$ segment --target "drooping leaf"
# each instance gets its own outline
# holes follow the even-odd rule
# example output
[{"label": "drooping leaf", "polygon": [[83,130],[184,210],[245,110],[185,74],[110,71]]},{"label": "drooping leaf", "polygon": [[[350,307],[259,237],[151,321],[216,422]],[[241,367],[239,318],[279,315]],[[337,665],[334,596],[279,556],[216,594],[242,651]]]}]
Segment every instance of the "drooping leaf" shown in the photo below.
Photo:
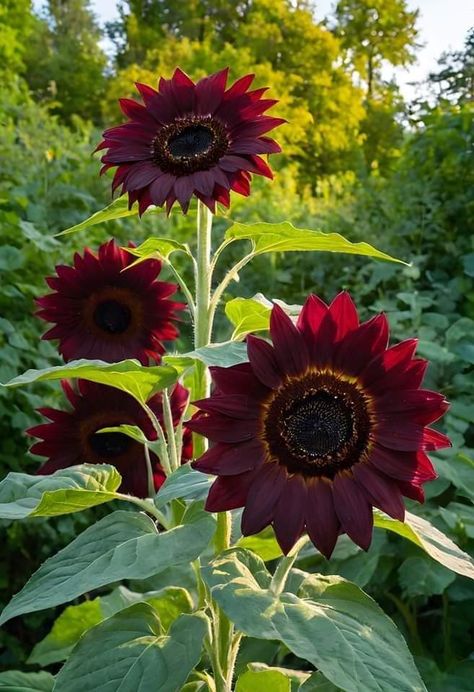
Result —
[{"label": "drooping leaf", "polygon": [[52,367],[39,370],[31,369],[9,381],[3,386],[16,387],[35,382],[75,378],[79,378],[111,386],[126,392],[143,404],[156,392],[172,385],[177,381],[179,374],[175,369],[168,365],[145,367],[135,360],[125,360],[118,363],[108,363],[103,361],[83,359],[72,361],[65,365]]},{"label": "drooping leaf", "polygon": [[365,242],[352,243],[339,234],[296,228],[289,222],[273,223],[266,223],[260,222],[253,224],[234,223],[227,231],[225,235],[225,240],[250,240],[255,255],[271,252],[300,251],[325,251],[360,255],[405,264],[406,263],[378,250]]},{"label": "drooping leaf", "polygon": [[149,604],[138,603],[112,617],[90,630],[79,642],[57,677],[55,687],[55,692],[83,692],[85,678],[89,689],[111,692],[179,692],[191,671],[199,661],[204,637],[207,629],[206,617],[200,614],[184,615],[175,621],[168,635],[163,635],[158,616]]},{"label": "drooping leaf", "polygon": [[199,556],[207,546],[213,534],[215,521],[212,515],[195,506],[191,506],[184,516],[182,525],[160,534],[154,523],[146,514],[119,510],[109,515],[87,529],[70,544],[45,562],[33,575],[22,590],[13,597],[0,616],[0,624],[18,615],[41,610],[64,603],[92,590],[123,579],[145,579],[171,567],[191,562]]},{"label": "drooping leaf", "polygon": [[129,253],[138,258],[134,263],[134,265],[149,259],[163,259],[167,260],[172,253],[177,252],[182,252],[188,255],[191,254],[188,246],[173,239],[168,237],[152,237],[147,239],[136,248],[125,248]]},{"label": "drooping leaf", "polygon": [[307,575],[299,584],[296,594],[284,592],[277,598],[270,589],[271,577],[263,562],[250,552],[239,549],[228,552],[203,569],[203,576],[217,602],[239,629],[249,636],[282,641],[295,655],[310,662],[332,683],[349,692],[381,692],[417,692],[426,690],[405,642],[393,623],[372,599],[356,586],[336,576]]},{"label": "drooping leaf", "polygon": [[391,530],[416,544],[435,560],[454,572],[474,579],[474,562],[470,556],[462,550],[450,539],[426,520],[409,512],[405,516],[405,523],[390,518],[378,512],[374,512],[374,526]]},{"label": "drooping leaf", "polygon": [[115,499],[117,490],[122,478],[114,466],[84,464],[57,471],[47,476],[38,475],[34,476],[12,472],[0,483],[0,519],[22,519],[27,517],[54,516],[80,511]]},{"label": "drooping leaf", "polygon": [[32,673],[27,673],[20,671],[7,671],[0,674],[0,690],[4,690],[4,692],[52,692],[55,679],[50,673],[44,671]]},{"label": "drooping leaf", "polygon": [[123,195],[115,200],[109,205],[93,214],[89,217],[80,223],[68,228],[57,234],[59,236],[78,232],[90,227],[96,225],[112,220],[138,215],[138,205],[134,205],[131,210],[128,207],[128,195]]},{"label": "drooping leaf", "polygon": [[157,508],[160,509],[173,499],[184,499],[201,500],[206,498],[214,478],[191,468],[190,464],[185,464],[180,467],[167,478],[157,494],[154,501]]}]

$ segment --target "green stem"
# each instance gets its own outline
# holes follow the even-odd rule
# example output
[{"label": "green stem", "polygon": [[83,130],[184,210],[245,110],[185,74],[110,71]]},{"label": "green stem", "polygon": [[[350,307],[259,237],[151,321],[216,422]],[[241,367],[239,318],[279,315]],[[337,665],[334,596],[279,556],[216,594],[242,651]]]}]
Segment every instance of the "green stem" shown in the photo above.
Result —
[{"label": "green stem", "polygon": [[[212,321],[210,311],[212,277],[211,264],[211,242],[212,214],[205,205],[198,201],[197,232],[197,259],[195,275],[196,295],[196,305],[194,325],[194,348],[200,348],[209,344],[212,330]],[[197,361],[195,368],[195,384],[193,393],[195,400],[207,397],[210,389],[207,369],[204,363]],[[194,455],[199,457],[206,449],[206,441],[201,435],[193,435]]]},{"label": "green stem", "polygon": [[147,483],[148,497],[152,498],[156,495],[154,482],[153,471],[149,450],[147,444],[143,445],[146,466],[147,476]]},{"label": "green stem", "polygon": [[253,259],[256,253],[251,252],[234,265],[226,274],[220,283],[216,288],[212,297],[210,306],[211,320],[213,319],[220,300],[225,290],[233,278],[237,276],[239,271],[249,262]]},{"label": "green stem", "polygon": [[165,426],[170,466],[172,471],[176,470],[180,464],[177,452],[175,433],[174,427],[169,393],[169,389],[164,389],[162,395],[163,413]]},{"label": "green stem", "polygon": [[158,453],[160,460],[162,466],[166,476],[171,475],[172,471],[166,442],[164,433],[160,423],[157,417],[151,408],[147,404],[143,404],[143,407],[149,418],[157,434],[157,438],[156,442],[158,447]]},{"label": "green stem", "polygon": [[276,568],[271,581],[270,590],[276,598],[278,597],[284,590],[289,573],[302,547],[307,543],[309,539],[307,535],[303,535],[297,542],[286,557],[281,558]]},{"label": "green stem", "polygon": [[[198,201],[197,233],[197,261],[195,271],[196,294],[194,328],[194,348],[200,348],[208,345],[211,339],[214,311],[211,305],[212,272],[211,255],[212,214],[205,205]],[[230,692],[231,688],[229,681],[229,666],[233,667],[232,658],[233,650],[232,646],[234,629],[233,625],[216,604],[212,602],[212,635],[211,656],[216,692]],[[229,547],[230,537],[231,518],[229,513],[218,513],[215,546],[217,554]],[[199,360],[195,368],[195,377],[193,395],[195,399],[205,398],[209,395],[210,385],[207,367]],[[200,456],[207,448],[206,439],[198,435],[193,438],[194,456]]]},{"label": "green stem", "polygon": [[121,493],[116,493],[116,497],[121,500],[133,503],[152,516],[159,521],[160,524],[166,529],[170,529],[170,523],[164,514],[159,510],[156,507],[153,503],[148,500],[142,499],[136,497]]},{"label": "green stem", "polygon": [[166,260],[166,264],[175,277],[186,299],[192,320],[196,319],[195,318],[195,306],[192,294],[187,285],[183,277],[174,266],[171,262],[167,261]]},{"label": "green stem", "polygon": [[231,530],[232,527],[231,516],[229,512],[219,512],[217,515],[217,526],[214,540],[215,554],[218,555],[225,550],[229,548],[230,544]]}]

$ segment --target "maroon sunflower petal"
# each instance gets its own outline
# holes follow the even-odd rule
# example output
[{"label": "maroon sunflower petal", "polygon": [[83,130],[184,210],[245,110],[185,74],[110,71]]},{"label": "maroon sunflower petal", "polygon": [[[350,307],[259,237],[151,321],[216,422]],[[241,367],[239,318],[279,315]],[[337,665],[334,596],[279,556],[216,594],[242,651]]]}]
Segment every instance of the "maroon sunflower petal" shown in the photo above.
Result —
[{"label": "maroon sunflower petal", "polygon": [[247,472],[235,476],[223,477],[218,477],[211,487],[207,498],[205,507],[207,511],[214,512],[228,511],[245,505],[247,498],[248,492],[253,480],[254,472]]},{"label": "maroon sunflower petal", "polygon": [[371,503],[393,518],[402,521],[404,521],[405,509],[397,482],[393,480],[389,479],[378,473],[367,464],[361,463],[355,465],[352,470],[355,478],[358,484],[363,490],[366,496]]},{"label": "maroon sunflower petal", "polygon": [[273,526],[277,540],[285,556],[289,552],[301,535],[304,529],[307,488],[304,480],[301,476],[294,475],[287,480],[274,509]]},{"label": "maroon sunflower petal", "polygon": [[350,475],[346,474],[337,474],[334,479],[332,489],[333,493],[335,510],[343,529],[352,540],[364,550],[368,550],[372,539],[373,517],[372,508],[364,492]]},{"label": "maroon sunflower petal", "polygon": [[287,476],[285,469],[273,462],[269,462],[258,468],[254,473],[251,486],[250,486],[242,516],[241,528],[243,536],[252,535],[258,533],[269,524],[273,521],[275,507],[286,484]]},{"label": "maroon sunflower petal", "polygon": [[237,475],[252,470],[258,466],[264,461],[266,454],[265,450],[261,443],[258,439],[253,439],[239,444],[232,444],[218,443],[207,451],[198,459],[192,463],[193,468],[206,473],[217,475],[226,476]]},{"label": "maroon sunflower petal", "polygon": [[329,559],[334,549],[339,533],[340,527],[340,523],[335,510],[333,496],[331,486],[331,481],[322,478],[320,479],[311,479],[308,483],[308,487],[305,510],[305,518],[307,531],[310,538],[313,543],[322,554]]},{"label": "maroon sunflower petal", "polygon": [[280,306],[274,305],[270,318],[270,332],[274,346],[275,359],[280,371],[289,375],[296,374],[306,370],[309,364],[309,357],[305,342],[300,332]]}]

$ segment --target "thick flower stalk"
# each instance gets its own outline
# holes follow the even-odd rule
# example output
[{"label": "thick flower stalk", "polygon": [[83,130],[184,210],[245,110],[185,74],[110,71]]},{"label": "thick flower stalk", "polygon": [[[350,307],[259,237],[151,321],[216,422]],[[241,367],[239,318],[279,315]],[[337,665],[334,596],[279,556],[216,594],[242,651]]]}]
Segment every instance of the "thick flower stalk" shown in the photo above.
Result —
[{"label": "thick flower stalk", "polygon": [[37,316],[55,325],[43,335],[43,339],[58,339],[60,353],[66,361],[79,358],[94,359],[115,362],[134,357],[146,366],[151,361],[159,362],[165,349],[162,342],[175,340],[179,333],[176,327],[177,313],[186,306],[169,298],[178,290],[176,285],[158,279],[161,269],[161,262],[157,260],[148,260],[132,267],[134,257],[127,251],[117,246],[113,239],[101,246],[96,254],[87,247],[82,255],[75,253],[73,266],[60,265],[56,267],[56,275],[45,280],[54,292],[36,300],[39,307]]},{"label": "thick flower stalk", "polygon": [[[149,494],[147,461],[143,444],[121,432],[98,432],[103,429],[125,425],[137,426],[149,441],[157,440],[157,433],[149,416],[132,396],[115,388],[79,379],[75,390],[67,380],[62,382],[63,390],[71,406],[70,410],[61,410],[50,408],[40,408],[39,412],[51,421],[30,428],[27,433],[41,439],[31,447],[31,453],[49,458],[37,471],[41,474],[49,474],[61,469],[84,463],[95,464],[106,463],[114,465],[122,476],[121,491],[140,497],[145,497]],[[170,398],[173,425],[178,426],[187,405],[190,393],[182,386],[176,383]],[[149,453],[154,489],[158,491],[165,479],[165,474],[154,451]],[[162,395],[156,394],[148,400],[147,405],[163,429],[164,423]],[[185,431],[181,462],[189,461],[192,456],[192,443],[189,431]]]},{"label": "thick flower stalk", "polygon": [[305,530],[321,552],[329,558],[340,533],[345,533],[366,551],[371,543],[374,506],[401,521],[404,517],[403,495],[423,502],[423,483],[437,476],[426,453],[450,445],[447,436],[427,426],[442,416],[448,405],[443,395],[420,388],[428,362],[414,357],[417,342],[414,338],[388,348],[388,323],[383,313],[360,325],[355,306],[347,293],[340,293],[329,307],[315,295],[308,298],[295,325],[278,305],[272,309],[270,324],[271,343],[249,335],[247,340],[249,363],[226,368],[210,368],[215,388],[209,398],[196,402],[201,414],[189,426],[209,439],[213,446],[193,464],[196,469],[219,476],[210,490],[206,506],[209,511],[222,511],[242,507],[242,534],[256,534],[271,523],[282,550],[287,554]]},{"label": "thick flower stalk", "polygon": [[186,214],[193,194],[213,212],[217,202],[229,208],[231,190],[245,196],[249,196],[252,173],[273,178],[272,171],[260,155],[280,152],[280,146],[265,134],[286,121],[263,114],[277,101],[262,98],[267,88],[248,91],[255,75],[246,75],[227,88],[228,68],[204,78],[195,83],[178,67],[170,79],[159,79],[158,91],[147,85],[136,83],[137,88],[143,100],[143,105],[131,99],[120,99],[121,109],[128,118],[126,123],[106,130],[97,150],[108,150],[102,157],[102,172],[117,166],[112,187],[128,193],[130,206],[138,200],[140,215],[151,205],[165,206],[169,212],[177,200]]}]

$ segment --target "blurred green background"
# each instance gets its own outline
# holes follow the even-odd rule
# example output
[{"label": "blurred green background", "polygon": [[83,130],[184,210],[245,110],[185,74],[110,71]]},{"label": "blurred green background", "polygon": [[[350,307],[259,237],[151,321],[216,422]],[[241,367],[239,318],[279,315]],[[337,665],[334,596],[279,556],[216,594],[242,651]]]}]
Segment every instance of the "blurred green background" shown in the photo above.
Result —
[{"label": "blurred green background", "polygon": [[[0,0],[0,382],[28,368],[60,363],[53,345],[38,340],[44,328],[33,315],[33,300],[47,291],[43,278],[87,244],[93,248],[111,236],[137,242],[155,231],[192,242],[193,215],[115,221],[90,232],[57,239],[54,234],[90,215],[110,202],[110,179],[98,178],[99,163],[91,154],[103,128],[121,121],[116,98],[134,95],[133,81],[155,84],[159,75],[169,75],[177,64],[195,79],[230,64],[232,78],[255,71],[257,86],[271,86],[270,97],[281,99],[274,111],[290,121],[276,133],[285,153],[271,160],[276,173],[274,182],[255,180],[249,200],[235,196],[228,217],[245,221],[290,219],[298,227],[340,232],[352,241],[363,240],[412,263],[407,267],[327,254],[289,254],[258,258],[243,272],[226,297],[264,295],[299,304],[311,290],[329,301],[342,287],[351,291],[365,319],[381,309],[388,313],[394,339],[419,336],[419,354],[431,360],[425,386],[442,391],[453,404],[442,425],[453,441],[453,448],[434,457],[440,478],[427,486],[427,504],[414,508],[470,552],[474,537],[473,413],[474,313],[474,182],[473,149],[474,31],[467,33],[464,48],[446,54],[409,102],[394,81],[386,81],[386,67],[409,66],[419,51],[418,15],[401,0],[341,0],[323,23],[315,18],[311,2],[283,0],[134,0],[119,3],[117,19],[100,29],[87,0],[50,0],[35,13],[29,0]],[[342,540],[331,563],[314,558],[311,569],[342,574],[370,592],[401,628],[430,690],[472,690],[474,588],[402,540],[378,531],[368,555]],[[0,607],[18,590],[41,561],[65,544],[91,520],[86,513],[50,521],[2,522],[2,565],[0,573]],[[0,393],[0,478],[12,470],[34,473],[40,461],[30,456],[24,430],[38,420],[34,407],[62,401],[56,388],[44,386]],[[0,669],[23,667],[31,649],[48,631],[56,614],[49,611],[15,620],[0,633]],[[229,337],[232,329],[221,314],[214,339]],[[216,240],[228,224],[223,216],[214,223]],[[180,345],[187,349],[189,329],[184,325]]]}]

